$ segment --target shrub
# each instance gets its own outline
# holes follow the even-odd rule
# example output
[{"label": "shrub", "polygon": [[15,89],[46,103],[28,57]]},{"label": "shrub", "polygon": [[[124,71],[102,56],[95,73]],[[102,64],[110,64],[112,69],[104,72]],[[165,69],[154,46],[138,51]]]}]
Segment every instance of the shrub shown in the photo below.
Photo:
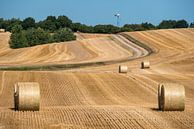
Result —
[{"label": "shrub", "polygon": [[25,19],[24,19],[22,23],[22,26],[25,30],[30,28],[34,28],[36,24],[35,23],[35,22],[34,18],[30,17],[29,17]]},{"label": "shrub", "polygon": [[28,42],[26,38],[23,33],[23,32],[19,33],[15,33],[11,35],[10,46],[12,48],[19,48],[28,47],[29,46],[27,42]]},{"label": "shrub", "polygon": [[153,24],[146,22],[144,23],[142,23],[141,26],[146,30],[152,30],[156,28]]},{"label": "shrub", "polygon": [[76,38],[76,37],[70,29],[64,28],[59,30],[55,33],[51,34],[47,31],[43,30],[42,28],[38,28],[38,29],[33,28],[26,30],[22,30],[22,26],[20,25],[15,25],[12,30],[12,33],[10,41],[10,47],[13,48],[20,48],[33,46],[38,45],[55,42],[61,42],[75,40]]},{"label": "shrub", "polygon": [[61,28],[70,27],[72,24],[72,20],[71,20],[66,16],[59,16],[57,19],[57,24],[59,28]]},{"label": "shrub", "polygon": [[188,28],[189,25],[186,20],[178,20],[176,23],[175,28]]},{"label": "shrub", "polygon": [[47,31],[44,31],[44,30],[40,28],[36,29],[32,28],[33,29],[27,29],[29,30],[25,31],[25,36],[27,39],[29,46],[33,46],[42,44],[49,43],[50,35]]},{"label": "shrub", "polygon": [[28,47],[29,46],[28,43],[27,39],[25,35],[25,33],[22,29],[22,26],[20,25],[14,25],[16,26],[12,27],[12,34],[10,38],[10,42],[9,43],[11,48],[19,48]]},{"label": "shrub", "polygon": [[94,32],[97,33],[106,33],[111,34],[112,33],[116,33],[120,32],[120,28],[112,25],[97,25],[95,26],[94,27]]},{"label": "shrub", "polygon": [[159,29],[166,29],[175,28],[176,24],[176,21],[174,20],[163,20],[158,26]]},{"label": "shrub", "polygon": [[190,28],[194,28],[194,22],[190,24]]},{"label": "shrub", "polygon": [[127,24],[123,26],[125,27],[123,28],[128,28],[129,30],[136,31],[143,31],[147,29],[143,28],[141,24]]},{"label": "shrub", "polygon": [[63,29],[59,29],[54,35],[53,33],[53,41],[56,42],[61,42],[75,40],[76,38],[76,37],[70,29],[66,28],[61,28]]}]

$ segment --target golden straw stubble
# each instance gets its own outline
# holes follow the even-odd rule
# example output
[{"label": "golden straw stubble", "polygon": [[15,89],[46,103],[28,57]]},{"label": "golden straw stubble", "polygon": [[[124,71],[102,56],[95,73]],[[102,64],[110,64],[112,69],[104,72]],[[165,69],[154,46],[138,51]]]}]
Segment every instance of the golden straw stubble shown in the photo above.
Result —
[{"label": "golden straw stubble", "polygon": [[164,84],[159,84],[158,93],[159,91],[158,95],[162,95],[157,97],[160,97],[158,98],[159,102],[159,109],[163,111],[184,111],[185,109],[185,90],[184,86],[176,83],[162,83]]},{"label": "golden straw stubble", "polygon": [[19,82],[17,83],[16,83],[14,87],[15,91],[14,96],[15,105],[15,109],[21,111],[39,111],[40,107],[40,90],[39,83],[33,82]]}]

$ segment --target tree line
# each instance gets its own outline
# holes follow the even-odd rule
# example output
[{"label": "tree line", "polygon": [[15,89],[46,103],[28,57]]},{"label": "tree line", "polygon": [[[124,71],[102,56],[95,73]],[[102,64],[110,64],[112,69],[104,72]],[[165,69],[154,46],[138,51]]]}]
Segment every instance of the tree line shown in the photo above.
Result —
[{"label": "tree line", "polygon": [[7,19],[0,18],[0,28],[4,29],[7,31],[12,32],[10,43],[11,48],[16,48],[33,46],[41,44],[56,42],[59,42],[75,40],[76,38],[73,32],[94,33],[102,33],[113,34],[121,32],[130,31],[141,31],[159,29],[185,28],[191,27],[194,28],[194,22],[190,24],[185,20],[164,20],[158,25],[154,25],[150,23],[147,22],[139,24],[125,24],[124,26],[120,27],[115,26],[110,24],[106,25],[99,25],[91,26],[79,23],[75,23],[70,19],[66,16],[62,15],[57,17],[53,16],[49,16],[45,19],[41,21],[36,22],[34,18],[30,17],[26,18],[23,20],[18,19],[14,18],[5,20]]},{"label": "tree line", "polygon": [[144,30],[161,29],[183,28],[194,27],[194,22],[190,24],[185,20],[163,20],[160,24],[155,26],[155,25],[152,24],[147,22],[139,24],[125,24],[124,26],[120,27],[115,26],[110,24],[111,25],[102,25],[90,26],[83,24],[79,23],[75,23],[70,19],[66,16],[57,16],[59,17],[52,16],[48,16],[45,20],[37,22],[36,22],[34,18],[30,17],[27,18],[23,20],[18,19],[14,18],[6,20],[2,18],[0,18],[0,28],[4,29],[11,32],[12,29],[14,25],[21,25],[24,30],[26,30],[30,28],[41,28],[45,30],[50,32],[54,32],[60,29],[61,28],[68,28],[75,32],[80,31],[78,32],[93,33],[116,33],[126,31],[140,31]]},{"label": "tree line", "polygon": [[59,16],[56,20],[56,17],[54,16],[49,16],[43,21],[37,22],[36,23],[34,18],[30,17],[27,18],[22,21],[19,19],[12,18],[12,19],[5,20],[2,18],[0,18],[0,28],[4,29],[12,33],[10,38],[10,42],[9,43],[11,48],[18,48],[29,47],[44,44],[49,43],[60,42],[76,40],[76,37],[73,32],[70,26],[72,23],[72,22],[68,17],[64,16]]},{"label": "tree line", "polygon": [[21,25],[14,25],[16,26],[13,26],[11,33],[12,32],[9,43],[11,48],[21,48],[33,46],[49,43],[60,42],[75,40],[76,38],[76,37],[72,31],[68,28],[61,28],[52,33],[39,27],[37,28],[30,28],[26,30],[25,31]]}]

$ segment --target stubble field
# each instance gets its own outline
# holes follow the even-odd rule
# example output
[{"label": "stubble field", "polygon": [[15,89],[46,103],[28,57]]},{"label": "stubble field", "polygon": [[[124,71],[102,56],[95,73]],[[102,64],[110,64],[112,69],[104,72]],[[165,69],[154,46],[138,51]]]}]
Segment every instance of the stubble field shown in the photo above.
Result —
[{"label": "stubble field", "polygon": [[[92,62],[114,60],[129,60],[122,63],[117,62],[113,64],[101,66],[92,66],[81,68],[57,71],[0,71],[0,129],[72,129],[100,128],[109,129],[119,128],[146,129],[190,129],[194,128],[194,69],[194,29],[178,29],[174,30],[160,30],[137,32],[129,32],[118,35],[102,35],[78,34],[78,40],[70,43],[54,44],[38,46],[31,48],[12,50],[8,48],[9,33],[4,33],[0,34],[0,41],[1,45],[0,54],[0,66],[39,65],[75,63]],[[184,85],[186,92],[186,110],[183,112],[163,112],[158,110],[157,85],[162,82],[176,82]],[[19,82],[25,82],[27,81],[39,82],[41,93],[41,108],[39,112],[15,112],[13,108],[14,106],[13,99],[14,83]],[[138,46],[127,40],[128,36],[132,37],[145,44],[153,50],[151,54],[145,49]],[[120,64],[129,66],[129,70],[128,74],[118,74],[118,67]],[[140,63],[144,60],[149,60],[151,63],[151,69],[140,69]]]}]

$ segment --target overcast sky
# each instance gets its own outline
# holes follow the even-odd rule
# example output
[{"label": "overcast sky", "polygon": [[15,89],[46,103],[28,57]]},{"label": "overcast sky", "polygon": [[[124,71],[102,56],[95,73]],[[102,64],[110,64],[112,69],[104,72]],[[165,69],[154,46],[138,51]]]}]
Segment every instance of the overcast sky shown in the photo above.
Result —
[{"label": "overcast sky", "polygon": [[104,24],[116,24],[116,19],[113,15],[118,12],[121,14],[121,19],[120,24],[122,25],[128,23],[135,23],[150,22],[154,24],[157,24],[164,19],[184,19],[190,22],[194,22],[194,0],[1,0],[0,5],[0,16],[6,19],[14,17],[22,19],[28,17],[33,17],[37,20],[43,20],[46,16],[51,15],[57,16],[61,15],[65,15],[71,18],[75,22],[79,22],[84,23],[89,25]]}]

